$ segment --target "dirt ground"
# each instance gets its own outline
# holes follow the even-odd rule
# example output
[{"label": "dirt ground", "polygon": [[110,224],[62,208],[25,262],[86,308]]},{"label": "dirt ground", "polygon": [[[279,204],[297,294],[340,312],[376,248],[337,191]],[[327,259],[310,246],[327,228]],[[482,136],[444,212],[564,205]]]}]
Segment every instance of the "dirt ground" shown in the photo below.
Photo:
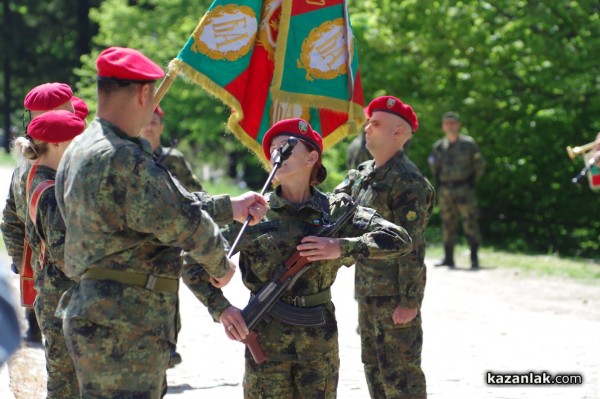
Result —
[{"label": "dirt ground", "polygon": [[[588,285],[566,279],[529,277],[513,269],[495,268],[482,257],[483,270],[476,272],[460,269],[455,271],[428,266],[428,281],[423,309],[424,331],[423,368],[427,378],[429,398],[513,399],[528,398],[600,399],[600,285]],[[180,335],[178,348],[184,362],[168,372],[169,391],[166,399],[204,398],[209,399],[242,398],[243,345],[227,339],[220,325],[213,322],[205,309],[185,287],[180,290],[183,328]],[[336,305],[339,328],[341,366],[338,397],[342,399],[360,399],[369,397],[360,359],[360,342],[356,331],[357,310],[353,295],[353,270],[344,268],[339,273],[333,288],[333,300]],[[10,388],[16,399],[45,398],[45,369],[43,348],[23,346],[9,361]],[[486,378],[487,371],[499,373],[547,372],[553,374],[582,374],[584,384],[565,386],[537,386],[527,385],[509,386],[487,385]],[[248,296],[237,275],[225,291],[234,304],[243,306]],[[10,178],[10,171],[0,169],[1,186],[6,186]],[[5,252],[0,252],[0,268],[8,268],[8,258]],[[18,290],[18,279],[12,275],[13,287]],[[5,198],[4,187],[0,187],[0,198]]]},{"label": "dirt ground", "polygon": [[[456,271],[430,267],[426,298],[423,308],[425,339],[423,354],[423,367],[427,377],[429,398],[600,398],[600,287],[567,281],[526,277],[512,270],[488,268],[478,272]],[[178,347],[184,362],[168,372],[169,390],[167,398],[242,398],[243,345],[227,340],[219,324],[215,324],[187,288],[183,288],[181,293],[183,326]],[[360,360],[360,345],[356,331],[356,307],[352,295],[352,269],[342,269],[333,288],[339,325],[341,366],[338,398],[369,398]],[[9,362],[11,388],[16,399],[43,398],[45,382],[43,349],[39,347],[22,347]],[[486,384],[486,371],[501,373],[547,372],[552,374],[574,373],[583,374],[583,384],[570,386],[495,386]],[[243,288],[237,279],[225,292],[240,307],[246,299]]]}]

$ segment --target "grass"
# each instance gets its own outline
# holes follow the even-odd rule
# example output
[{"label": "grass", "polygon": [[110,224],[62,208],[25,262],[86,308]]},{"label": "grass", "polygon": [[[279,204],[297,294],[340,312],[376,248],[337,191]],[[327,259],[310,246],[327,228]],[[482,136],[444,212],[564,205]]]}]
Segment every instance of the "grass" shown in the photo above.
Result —
[{"label": "grass", "polygon": [[2,166],[6,166],[13,167],[16,165],[16,161],[12,154],[7,153],[4,151],[0,150],[0,165]]},{"label": "grass", "polygon": [[[562,258],[554,255],[546,255],[515,253],[508,252],[492,248],[483,247],[480,251],[480,263],[482,267],[495,268],[507,268],[518,269],[529,275],[539,277],[547,277],[570,278],[584,282],[594,284],[600,284],[600,262],[589,259]],[[468,247],[464,245],[460,245],[455,248],[455,260],[458,266],[468,267],[470,264],[470,253]],[[426,256],[429,259],[440,260],[443,256],[443,247],[439,244],[428,246]]]}]

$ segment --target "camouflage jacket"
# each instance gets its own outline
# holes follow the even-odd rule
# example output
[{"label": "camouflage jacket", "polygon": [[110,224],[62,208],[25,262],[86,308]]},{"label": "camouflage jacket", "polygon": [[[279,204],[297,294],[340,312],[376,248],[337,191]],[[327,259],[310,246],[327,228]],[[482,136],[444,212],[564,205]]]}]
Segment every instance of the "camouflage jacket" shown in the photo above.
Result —
[{"label": "camouflage jacket", "polygon": [[185,159],[183,154],[178,150],[172,147],[171,148],[159,146],[154,152],[157,162],[164,166],[189,192],[198,192],[203,191],[203,187],[194,174],[190,165]]},{"label": "camouflage jacket", "polygon": [[[325,223],[324,202],[329,201],[331,222],[335,220],[348,208],[348,197],[343,195],[326,195],[313,188],[313,195],[306,203],[295,205],[282,198],[278,189],[268,197],[270,208],[262,222],[247,229],[238,246],[240,253],[239,264],[244,285],[254,294],[275,277],[276,270],[296,251],[296,247],[303,237],[316,234],[317,230]],[[409,253],[411,240],[405,230],[383,219],[371,209],[359,207],[356,212],[352,221],[347,223],[339,233],[342,254],[340,258],[331,260],[314,262],[309,270],[303,274],[285,296],[304,296],[327,290],[334,282],[339,268],[343,265],[353,265],[356,261],[371,259],[388,260]],[[214,319],[218,320],[221,312],[230,304],[220,290],[207,283],[207,277],[201,268],[188,267],[184,273],[184,278],[197,296],[208,307]],[[236,238],[239,229],[237,225],[233,229],[229,225],[225,230],[225,236],[232,240]]]},{"label": "camouflage jacket", "polygon": [[[65,273],[76,280],[89,268],[104,268],[177,279],[181,276],[180,247],[214,276],[221,277],[230,269],[224,252],[225,242],[211,215],[220,223],[231,223],[232,209],[228,196],[211,197],[203,193],[189,193],[161,166],[154,161],[147,141],[131,137],[107,121],[96,118],[81,135],[74,140],[65,152],[58,169],[56,183],[56,193],[68,232],[65,247]],[[175,343],[178,294],[152,290],[107,280],[86,279],[77,284],[63,299],[59,308],[64,318],[79,317],[98,324],[136,334],[150,334]]]},{"label": "camouflage jacket", "polygon": [[412,239],[412,250],[407,256],[388,259],[358,259],[355,271],[355,290],[357,297],[372,296],[398,296],[398,304],[408,308],[420,307],[425,289],[426,271],[424,262],[425,250],[425,230],[434,205],[435,195],[434,189],[418,168],[410,161],[403,151],[400,151],[385,164],[375,169],[374,161],[368,161],[360,165],[357,170],[350,170],[345,180],[334,191],[350,194],[361,205],[373,208],[383,217],[399,226],[404,227]]},{"label": "camouflage jacket", "polygon": [[22,256],[24,249],[23,247],[25,235],[26,198],[26,183],[27,177],[31,164],[21,158],[13,173],[10,186],[3,214],[3,219],[0,227],[8,254],[12,259],[13,263],[18,267],[20,267]]},{"label": "camouflage jacket", "polygon": [[[31,218],[27,213],[26,222],[26,232],[33,254],[32,259],[40,259],[42,241],[45,245],[44,262],[41,266],[37,261],[38,267],[33,266],[35,281],[35,287],[38,292],[53,295],[61,295],[74,284],[61,270],[64,266],[65,226],[57,204],[55,190],[51,188],[45,191],[38,202],[36,222],[35,226]],[[48,167],[39,165],[35,173],[30,190],[30,195],[43,180],[54,180],[56,171]]]},{"label": "camouflage jacket", "polygon": [[434,143],[432,152],[428,159],[431,170],[435,177],[437,184],[452,183],[466,183],[472,185],[484,174],[485,163],[479,148],[473,138],[465,135],[459,135],[458,140],[454,143],[450,143],[447,138],[442,138]]}]

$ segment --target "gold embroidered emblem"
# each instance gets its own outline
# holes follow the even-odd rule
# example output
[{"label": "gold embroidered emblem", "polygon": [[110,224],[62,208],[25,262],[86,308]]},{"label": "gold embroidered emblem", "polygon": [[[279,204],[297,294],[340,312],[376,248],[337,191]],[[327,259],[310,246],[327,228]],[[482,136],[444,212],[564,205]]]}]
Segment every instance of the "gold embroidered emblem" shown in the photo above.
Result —
[{"label": "gold embroidered emblem", "polygon": [[267,52],[271,60],[274,59],[275,47],[278,34],[281,14],[281,5],[283,0],[268,0],[264,2],[262,12],[262,19],[259,26],[257,45],[261,45]]},{"label": "gold embroidered emblem", "polygon": [[300,118],[309,121],[310,119],[309,108],[298,104],[294,104],[283,102],[277,101],[273,101],[271,108],[271,126],[275,123],[282,120],[287,119]]},{"label": "gold embroidered emblem", "polygon": [[249,6],[240,6],[233,4],[228,4],[224,6],[217,6],[206,14],[198,28],[193,32],[194,44],[191,48],[195,53],[200,52],[215,60],[219,60],[226,59],[230,61],[234,61],[247,54],[253,47],[257,33],[257,22],[255,13]]},{"label": "gold embroidered emblem", "polygon": [[317,79],[325,79],[330,80],[347,73],[347,65],[348,59],[353,57],[354,47],[354,42],[352,37],[349,38],[350,44],[350,50],[348,50],[346,35],[346,25],[343,18],[338,18],[332,21],[327,21],[312,30],[302,44],[302,49],[300,57],[297,61],[297,67],[306,70],[306,79],[310,81]]},{"label": "gold embroidered emblem", "polygon": [[417,213],[414,211],[409,211],[406,215],[406,219],[409,221],[414,221],[417,217]]}]

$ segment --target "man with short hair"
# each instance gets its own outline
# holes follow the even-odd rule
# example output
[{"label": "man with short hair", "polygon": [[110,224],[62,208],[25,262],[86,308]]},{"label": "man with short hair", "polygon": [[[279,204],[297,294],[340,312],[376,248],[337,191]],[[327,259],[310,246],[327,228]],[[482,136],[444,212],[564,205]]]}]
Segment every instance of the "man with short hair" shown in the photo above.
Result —
[{"label": "man with short hair", "polygon": [[432,172],[436,180],[442,224],[442,235],[444,246],[444,258],[435,266],[442,266],[455,267],[453,252],[457,241],[457,220],[459,216],[462,221],[463,229],[471,251],[471,268],[475,270],[479,268],[478,249],[481,242],[481,235],[478,223],[479,213],[476,200],[475,184],[484,173],[485,163],[477,143],[472,137],[460,133],[461,123],[459,115],[454,112],[448,112],[443,115],[442,122],[442,128],[446,136],[435,142],[428,160]]},{"label": "man with short hair", "polygon": [[71,143],[63,157],[57,173],[56,192],[67,230],[65,249],[65,271],[68,276],[79,281],[63,298],[57,311],[62,315],[68,350],[75,364],[82,398],[128,397],[155,398],[166,393],[166,372],[178,329],[178,283],[182,274],[181,247],[208,272],[214,285],[220,287],[228,283],[234,272],[234,266],[225,255],[223,238],[212,216],[219,222],[244,221],[249,214],[255,224],[266,212],[266,200],[257,194],[249,193],[233,198],[188,192],[161,167],[155,163],[148,142],[138,138],[139,131],[149,122],[155,108],[154,99],[155,82],[164,76],[163,70],[138,50],[111,46],[97,57],[98,81],[98,113],[84,133]]},{"label": "man with short hair", "polygon": [[433,208],[435,194],[434,189],[422,173],[408,158],[403,149],[406,143],[418,129],[418,119],[412,108],[394,96],[383,96],[373,100],[364,111],[369,119],[366,126],[366,146],[374,160],[362,163],[357,170],[350,170],[345,180],[336,188],[336,192],[344,192],[351,195],[360,205],[372,208],[387,220],[406,229],[412,240],[412,251],[406,256],[391,260],[358,260],[355,266],[355,293],[359,306],[359,321],[364,369],[371,397],[376,399],[395,398],[426,398],[426,385],[425,376],[421,368],[421,356],[423,336],[420,311],[426,282],[425,253],[425,230]]}]

